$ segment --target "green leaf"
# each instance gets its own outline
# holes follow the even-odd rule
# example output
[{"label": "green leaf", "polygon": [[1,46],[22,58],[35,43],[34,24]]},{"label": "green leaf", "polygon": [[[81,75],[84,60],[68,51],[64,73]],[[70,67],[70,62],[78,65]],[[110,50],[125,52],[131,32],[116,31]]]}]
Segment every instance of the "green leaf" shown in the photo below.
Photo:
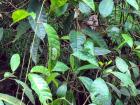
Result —
[{"label": "green leaf", "polygon": [[57,9],[56,9],[55,13],[58,17],[64,14],[66,11],[68,7],[68,3],[66,3],[66,4],[62,6]]},{"label": "green leaf", "polygon": [[115,86],[112,84],[108,82],[107,83],[118,96],[120,99],[121,97],[121,93],[119,89]]},{"label": "green leaf", "polygon": [[35,105],[35,101],[34,97],[32,93],[32,91],[28,86],[28,85],[21,81],[16,79],[14,79],[17,83],[23,87],[23,89],[22,89],[25,93],[25,95],[29,98],[33,105]]},{"label": "green leaf", "polygon": [[136,96],[137,94],[137,90],[133,82],[129,76],[120,72],[113,72],[111,73],[117,77],[117,78],[121,80],[123,86],[128,88],[130,91],[132,96]]},{"label": "green leaf", "polygon": [[123,101],[121,101],[118,99],[117,98],[115,105],[125,105],[121,102]]},{"label": "green leaf", "polygon": [[35,36],[34,40],[31,45],[30,50],[31,57],[34,63],[37,64],[38,60],[38,51],[40,43],[40,39],[39,38]]},{"label": "green leaf", "polygon": [[0,101],[0,105],[4,105],[3,101],[1,99]]},{"label": "green leaf", "polygon": [[91,10],[89,6],[83,2],[79,2],[79,9],[81,12],[82,13],[88,15],[91,13]]},{"label": "green leaf", "polygon": [[47,105],[46,101],[52,100],[52,95],[48,85],[46,81],[40,76],[36,74],[31,74],[31,72],[28,76],[29,80],[31,84],[32,89],[36,92],[38,96],[40,101],[43,105]]},{"label": "green leaf", "polygon": [[26,105],[22,102],[20,102],[22,101],[12,96],[6,94],[0,93],[0,100],[4,101],[12,105]]},{"label": "green leaf", "polygon": [[50,74],[49,70],[45,67],[43,66],[34,66],[31,70],[30,72],[35,73],[39,73],[43,74],[47,76],[51,75]]},{"label": "green leaf", "polygon": [[75,31],[71,31],[69,35],[70,39],[70,43],[72,44],[70,44],[73,50],[73,52],[75,52],[82,49],[82,46],[86,40],[85,34],[84,36],[81,32]]},{"label": "green leaf", "polygon": [[30,0],[30,2],[28,10],[29,12],[34,13],[33,15],[28,18],[30,24],[35,33],[36,36],[42,40],[44,39],[46,35],[46,31],[44,25],[42,24],[47,23],[47,17],[46,12],[44,8],[42,8],[42,3],[38,1],[40,0]]},{"label": "green leaf", "polygon": [[[63,97],[62,98],[58,98],[53,101],[50,105],[75,105],[75,104],[70,103],[68,100]],[[66,103],[67,104],[65,104],[65,103]]]},{"label": "green leaf", "polygon": [[84,49],[83,50],[74,52],[73,55],[74,56],[84,61],[87,61],[92,64],[96,66],[98,66],[98,63],[95,56],[93,55],[95,55],[94,52],[94,47],[92,42],[87,40],[84,46]]},{"label": "green leaf", "polygon": [[99,11],[102,16],[105,17],[109,16],[112,12],[114,7],[114,1],[112,0],[102,0],[99,5]]},{"label": "green leaf", "polygon": [[128,66],[124,60],[122,58],[118,57],[115,59],[115,60],[117,68],[123,73],[125,73],[129,76],[131,77],[131,76]]},{"label": "green leaf", "polygon": [[49,75],[51,76],[48,76],[46,80],[49,85],[52,81],[54,83],[57,88],[58,86],[59,85],[57,79],[56,81],[56,77],[60,75],[59,73],[54,72],[53,74],[53,72]]},{"label": "green leaf", "polygon": [[94,11],[95,11],[95,5],[93,0],[81,0],[84,2]]},{"label": "green leaf", "polygon": [[20,22],[16,29],[17,31],[17,33],[15,37],[15,40],[18,40],[21,36],[27,32],[28,29],[29,31],[30,25],[26,22]]},{"label": "green leaf", "polygon": [[63,63],[58,61],[57,62],[55,66],[52,71],[62,72],[63,73],[69,69],[69,67]]},{"label": "green leaf", "polygon": [[67,0],[51,0],[51,2],[50,11],[53,12],[60,7],[64,6],[66,4]]},{"label": "green leaf", "polygon": [[93,88],[93,86],[92,88],[93,80],[87,77],[80,76],[79,78],[82,83],[83,83],[87,90],[91,93]]},{"label": "green leaf", "polygon": [[136,0],[126,0],[126,2],[132,6],[137,10],[139,10],[139,6]]},{"label": "green leaf", "polygon": [[100,46],[100,47],[104,48],[108,48],[108,47],[105,41],[100,34],[88,28],[82,30],[83,33],[91,38],[92,38],[93,42]]},{"label": "green leaf", "polygon": [[66,96],[67,88],[67,84],[65,83],[63,84],[57,89],[57,93],[56,93],[58,97],[65,97]]},{"label": "green leaf", "polygon": [[25,10],[19,9],[15,11],[12,13],[12,18],[14,23],[18,22],[26,18],[31,14],[29,13]]},{"label": "green leaf", "polygon": [[4,74],[4,78],[16,77],[12,74],[14,73],[9,72],[5,72]]},{"label": "green leaf", "polygon": [[20,58],[19,54],[15,54],[13,55],[12,56],[10,62],[10,66],[12,71],[15,72],[18,67],[19,67],[20,63]]},{"label": "green leaf", "polygon": [[100,78],[97,78],[97,79],[93,81],[90,79],[86,77],[79,77],[79,78],[85,86],[86,88],[89,92],[91,96],[92,103],[99,105],[110,105],[111,103],[111,96],[108,88],[104,80]]},{"label": "green leaf", "polygon": [[48,38],[49,50],[49,62],[48,69],[51,70],[52,70],[55,65],[58,58],[60,54],[60,45],[59,38],[56,31],[55,30],[52,26],[48,24],[44,24],[45,29],[47,33]]},{"label": "green leaf", "polygon": [[127,44],[132,48],[133,46],[133,40],[131,36],[127,34],[122,34],[122,36]]},{"label": "green leaf", "polygon": [[3,33],[4,29],[2,28],[0,28],[0,41],[1,41],[3,37]]},{"label": "green leaf", "polygon": [[134,77],[137,78],[139,77],[139,67],[135,64],[134,63],[129,61],[129,62],[131,65],[131,67],[133,71]]},{"label": "green leaf", "polygon": [[85,71],[91,69],[98,69],[100,68],[92,64],[87,64],[89,65],[80,66],[82,67],[77,68],[77,71]]},{"label": "green leaf", "polygon": [[111,51],[107,49],[99,47],[95,47],[94,50],[95,48],[95,55],[98,55],[96,56],[101,55],[105,55],[111,53]]}]

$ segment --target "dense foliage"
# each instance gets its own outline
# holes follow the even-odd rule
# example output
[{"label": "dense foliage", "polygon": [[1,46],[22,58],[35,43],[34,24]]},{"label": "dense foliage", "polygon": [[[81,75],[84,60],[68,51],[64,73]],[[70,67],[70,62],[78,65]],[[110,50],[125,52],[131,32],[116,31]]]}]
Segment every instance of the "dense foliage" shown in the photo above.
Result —
[{"label": "dense foliage", "polygon": [[140,28],[140,0],[22,0],[0,0],[0,105],[140,105]]}]

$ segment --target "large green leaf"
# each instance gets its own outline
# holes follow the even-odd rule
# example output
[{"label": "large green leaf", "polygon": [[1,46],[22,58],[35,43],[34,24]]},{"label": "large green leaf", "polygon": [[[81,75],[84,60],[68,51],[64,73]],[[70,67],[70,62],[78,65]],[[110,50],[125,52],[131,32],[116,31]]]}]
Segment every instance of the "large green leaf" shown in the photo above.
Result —
[{"label": "large green leaf", "polygon": [[20,58],[19,54],[16,54],[12,55],[10,62],[10,65],[11,69],[13,72],[19,67],[20,63]]},{"label": "large green leaf", "polygon": [[60,45],[59,38],[56,31],[55,30],[52,26],[48,24],[44,24],[45,29],[47,33],[49,48],[49,62],[48,69],[51,70],[52,70],[55,65],[58,58],[60,54]]},{"label": "large green leaf", "polygon": [[45,27],[44,29],[43,23],[47,23],[47,18],[45,10],[42,6],[41,2],[40,2],[37,0],[31,0],[29,6],[28,11],[33,13],[35,14],[29,17],[29,22],[31,26],[34,31],[36,36],[42,40],[43,40],[46,34]]},{"label": "large green leaf", "polygon": [[52,100],[52,95],[47,83],[42,77],[36,74],[29,74],[28,77],[31,84],[32,89],[36,92],[39,98],[40,102],[44,105],[48,105],[46,102],[50,100]]},{"label": "large green leaf", "polygon": [[129,76],[123,73],[119,72],[113,72],[111,73],[117,77],[117,78],[121,80],[122,84],[122,86],[123,86],[127,87],[130,91],[132,96],[136,96],[137,94],[137,90],[133,82]]},{"label": "large green leaf", "polygon": [[100,34],[88,28],[84,29],[81,31],[86,35],[90,37],[91,37],[94,42],[95,43],[99,45],[100,47],[104,48],[108,48],[108,47],[105,41]]},{"label": "large green leaf", "polygon": [[12,13],[12,18],[14,23],[18,22],[26,18],[31,14],[29,13],[25,10],[19,9],[15,11]]},{"label": "large green leaf", "polygon": [[47,76],[51,75],[50,74],[49,70],[45,67],[44,66],[40,66],[36,65],[38,66],[34,66],[31,70],[30,72],[35,73],[39,73],[43,74]]},{"label": "large green leaf", "polygon": [[79,78],[85,86],[89,92],[91,96],[92,103],[96,104],[97,105],[111,105],[111,95],[107,86],[104,80],[100,78],[97,78],[97,79],[93,81],[90,79],[86,77],[79,77]]},{"label": "large green leaf", "polygon": [[87,61],[92,64],[96,66],[98,66],[98,63],[95,56],[94,51],[94,47],[92,42],[88,40],[87,40],[85,44],[84,45],[84,50],[83,48],[80,52],[80,50],[73,53],[74,56],[84,61]]},{"label": "large green leaf", "polygon": [[139,6],[136,0],[126,0],[126,2],[127,2],[137,10],[139,10]]},{"label": "large green leaf", "polygon": [[95,11],[95,7],[94,0],[81,0],[84,2],[94,11]]},{"label": "large green leaf", "polygon": [[73,52],[75,52],[82,49],[82,45],[83,45],[86,39],[85,34],[84,36],[81,32],[75,31],[71,31],[69,35],[70,39],[71,46],[73,50]]},{"label": "large green leaf", "polygon": [[109,16],[112,12],[113,10],[114,5],[114,1],[112,0],[102,0],[99,5],[99,11],[102,16],[105,17]]},{"label": "large green leaf", "polygon": [[0,100],[2,100],[12,105],[26,105],[22,102],[20,102],[22,101],[12,96],[6,94],[0,93]]},{"label": "large green leaf", "polygon": [[122,58],[118,57],[115,59],[115,60],[117,68],[122,72],[127,74],[127,75],[131,77],[131,76],[128,66],[124,60]]},{"label": "large green leaf", "polygon": [[33,105],[35,105],[35,102],[34,97],[32,93],[32,91],[28,86],[28,85],[23,82],[19,80],[15,79],[15,81],[23,87],[23,90],[28,98],[29,98]]}]

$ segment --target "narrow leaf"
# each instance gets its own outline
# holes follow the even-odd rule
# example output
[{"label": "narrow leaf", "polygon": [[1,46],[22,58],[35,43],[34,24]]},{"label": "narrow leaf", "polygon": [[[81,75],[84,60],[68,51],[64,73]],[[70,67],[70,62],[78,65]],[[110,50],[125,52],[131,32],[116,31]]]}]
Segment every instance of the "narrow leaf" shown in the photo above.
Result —
[{"label": "narrow leaf", "polygon": [[22,101],[12,96],[6,94],[0,93],[0,100],[2,100],[12,105],[25,105],[25,104],[21,102]]}]

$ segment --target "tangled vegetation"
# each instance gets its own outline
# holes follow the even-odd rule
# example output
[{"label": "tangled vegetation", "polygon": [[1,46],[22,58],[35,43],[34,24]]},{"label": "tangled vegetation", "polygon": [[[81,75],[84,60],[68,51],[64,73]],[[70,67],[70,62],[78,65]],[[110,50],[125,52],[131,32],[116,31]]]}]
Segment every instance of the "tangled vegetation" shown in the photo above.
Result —
[{"label": "tangled vegetation", "polygon": [[140,0],[0,0],[0,105],[140,105]]}]

